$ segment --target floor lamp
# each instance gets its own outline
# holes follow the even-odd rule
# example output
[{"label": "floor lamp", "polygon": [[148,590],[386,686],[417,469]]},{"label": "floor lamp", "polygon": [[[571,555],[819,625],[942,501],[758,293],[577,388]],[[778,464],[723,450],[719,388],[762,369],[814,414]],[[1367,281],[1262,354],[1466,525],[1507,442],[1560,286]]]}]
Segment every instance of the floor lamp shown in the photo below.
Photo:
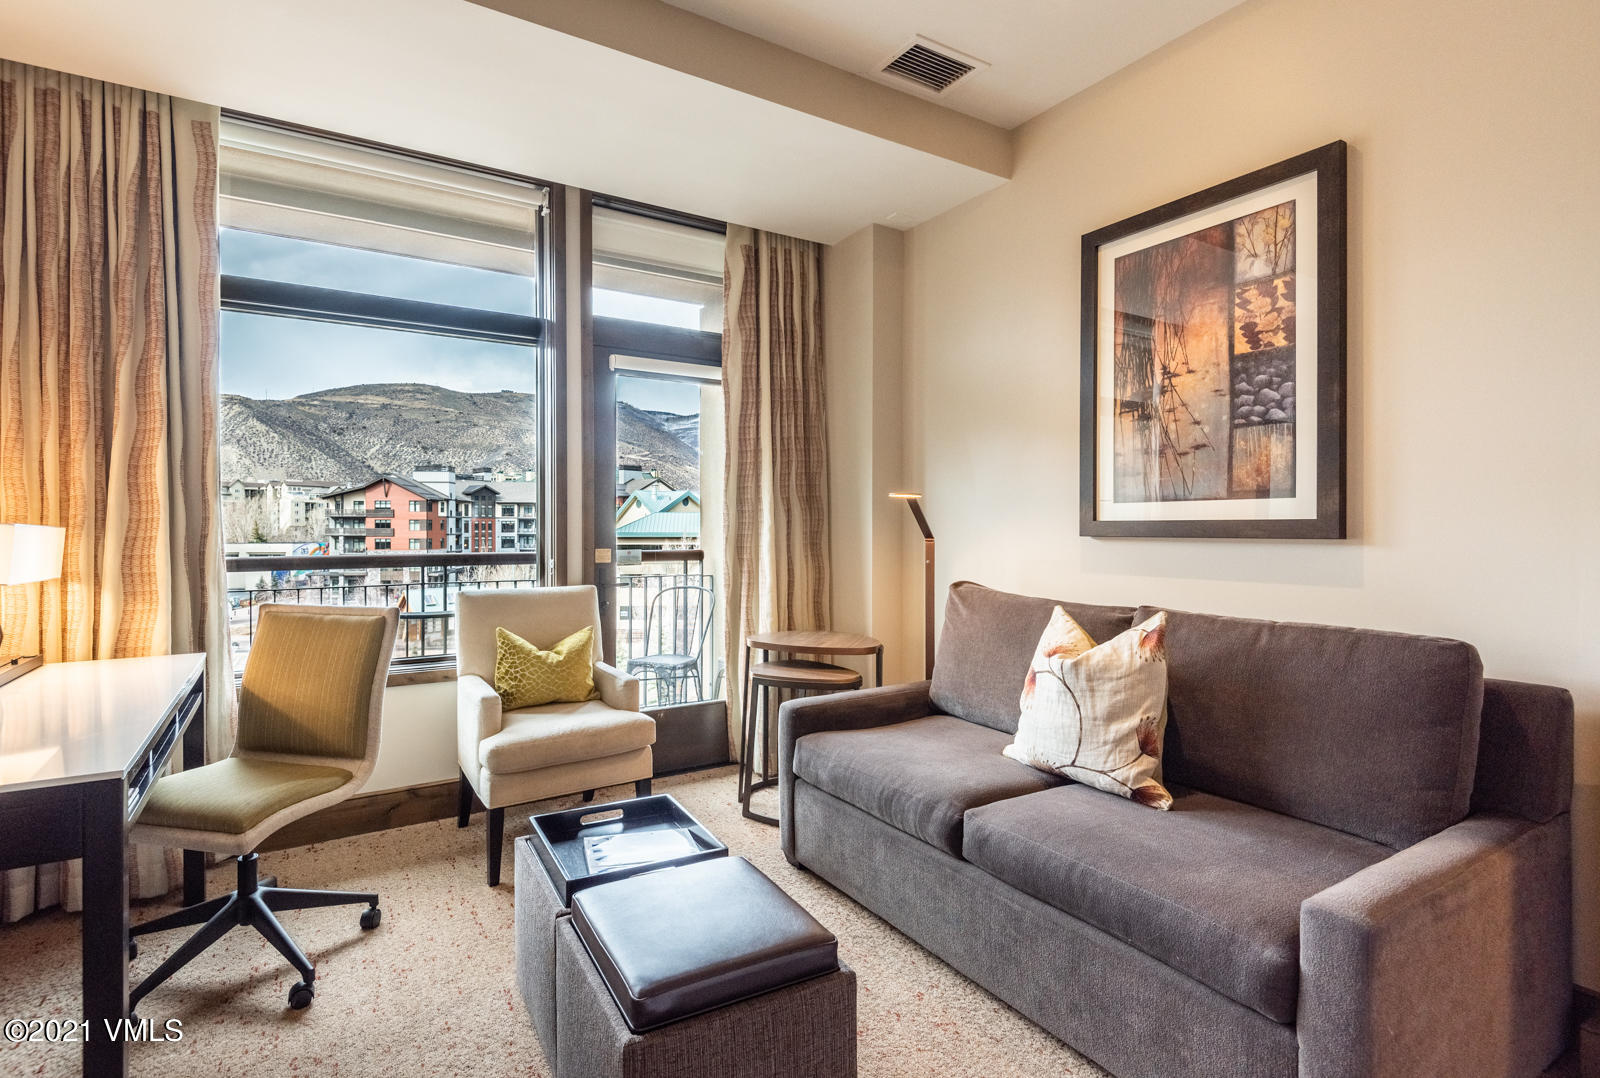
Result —
[{"label": "floor lamp", "polygon": [[934,608],[935,540],[920,504],[921,492],[893,492],[890,497],[905,500],[924,538],[925,572],[924,611],[925,676],[929,679],[933,677],[935,646],[934,625]]}]

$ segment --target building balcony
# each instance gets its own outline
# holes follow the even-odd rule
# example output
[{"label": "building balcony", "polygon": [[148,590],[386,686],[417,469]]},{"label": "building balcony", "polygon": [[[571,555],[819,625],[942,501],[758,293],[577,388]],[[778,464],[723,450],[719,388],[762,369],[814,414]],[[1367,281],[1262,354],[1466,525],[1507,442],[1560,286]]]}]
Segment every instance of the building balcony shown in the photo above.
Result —
[{"label": "building balcony", "polygon": [[357,537],[374,536],[392,538],[397,534],[392,528],[373,528],[355,525],[332,524],[329,528],[329,534],[334,537]]},{"label": "building balcony", "polygon": [[390,508],[374,508],[366,510],[364,515],[370,518],[391,518],[395,515],[392,507]]},{"label": "building balcony", "polygon": [[[229,625],[235,670],[242,670],[252,644],[260,608],[271,602],[359,606],[400,606],[402,627],[395,641],[394,663],[397,668],[408,661],[439,661],[455,654],[456,600],[461,589],[527,589],[542,585],[538,564],[523,560],[507,565],[502,557],[458,552],[405,550],[366,552],[357,547],[344,556],[229,558],[224,565],[228,573],[261,580],[261,587],[229,587]],[[315,570],[297,579],[295,573],[307,573],[306,562],[315,561]]]}]

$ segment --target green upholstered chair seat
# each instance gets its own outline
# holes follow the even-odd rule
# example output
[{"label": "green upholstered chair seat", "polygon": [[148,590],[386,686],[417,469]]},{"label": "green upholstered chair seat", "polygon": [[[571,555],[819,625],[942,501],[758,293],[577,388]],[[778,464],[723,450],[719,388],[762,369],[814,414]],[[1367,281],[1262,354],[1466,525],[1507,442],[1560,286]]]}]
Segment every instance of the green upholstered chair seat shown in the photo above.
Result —
[{"label": "green upholstered chair seat", "polygon": [[280,810],[337,789],[352,779],[349,771],[329,766],[232,757],[162,778],[156,784],[137,823],[147,826],[242,834]]}]

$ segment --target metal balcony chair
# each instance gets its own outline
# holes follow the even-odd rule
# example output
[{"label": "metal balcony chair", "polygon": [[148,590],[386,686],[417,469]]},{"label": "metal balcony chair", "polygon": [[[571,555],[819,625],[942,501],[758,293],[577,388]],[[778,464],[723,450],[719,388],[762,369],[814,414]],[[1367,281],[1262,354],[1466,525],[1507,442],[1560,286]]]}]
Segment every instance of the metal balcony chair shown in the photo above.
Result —
[{"label": "metal balcony chair", "polygon": [[[647,605],[643,641],[646,654],[627,660],[628,673],[651,677],[658,685],[658,703],[671,704],[703,699],[705,695],[701,669],[704,647],[714,615],[715,593],[710,586],[683,584],[663,588]],[[669,616],[662,618],[662,604],[669,596],[673,596]],[[692,680],[697,694],[692,698],[685,696],[684,691]]]}]

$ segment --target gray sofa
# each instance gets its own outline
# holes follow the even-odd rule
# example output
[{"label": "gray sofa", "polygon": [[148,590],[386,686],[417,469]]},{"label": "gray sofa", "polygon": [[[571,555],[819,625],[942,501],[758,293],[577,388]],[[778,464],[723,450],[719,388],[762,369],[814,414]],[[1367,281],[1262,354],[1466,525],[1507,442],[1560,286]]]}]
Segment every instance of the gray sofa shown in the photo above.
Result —
[{"label": "gray sofa", "polygon": [[[1163,773],[1176,801],[1167,814],[1043,773],[1000,755],[1017,723],[1019,689],[1054,602],[961,583],[951,587],[933,681],[792,701],[780,709],[781,840],[788,859],[828,880],[1013,1007],[1121,1078],[1390,1078],[1536,1075],[1562,1051],[1570,1002],[1570,820],[1573,714],[1565,689],[1483,679],[1476,649],[1458,640],[1168,612],[1169,714]],[[1155,611],[1061,603],[1101,642]]]}]

